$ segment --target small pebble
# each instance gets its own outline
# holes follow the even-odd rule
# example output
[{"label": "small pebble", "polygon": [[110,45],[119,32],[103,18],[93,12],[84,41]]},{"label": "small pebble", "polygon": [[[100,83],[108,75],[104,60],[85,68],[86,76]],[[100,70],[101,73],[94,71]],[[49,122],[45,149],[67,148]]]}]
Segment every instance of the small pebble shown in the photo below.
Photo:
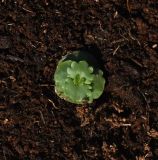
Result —
[{"label": "small pebble", "polygon": [[157,44],[155,44],[151,47],[154,48],[158,47],[157,46]]}]

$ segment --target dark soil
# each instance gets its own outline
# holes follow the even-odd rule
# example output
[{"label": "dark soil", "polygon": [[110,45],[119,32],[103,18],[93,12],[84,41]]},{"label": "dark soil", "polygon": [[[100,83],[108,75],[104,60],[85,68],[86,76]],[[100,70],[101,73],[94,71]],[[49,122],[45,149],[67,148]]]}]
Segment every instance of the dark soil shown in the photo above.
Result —
[{"label": "dark soil", "polygon": [[[146,0],[142,1],[130,0],[36,0],[32,1],[26,0],[1,0],[0,5],[0,109],[0,160],[158,160],[158,0]],[[91,105],[75,105],[60,99],[54,92],[54,82],[52,79],[57,63],[66,52],[79,49],[82,48],[99,50],[98,58],[101,58],[105,72],[107,83],[103,95]]]}]

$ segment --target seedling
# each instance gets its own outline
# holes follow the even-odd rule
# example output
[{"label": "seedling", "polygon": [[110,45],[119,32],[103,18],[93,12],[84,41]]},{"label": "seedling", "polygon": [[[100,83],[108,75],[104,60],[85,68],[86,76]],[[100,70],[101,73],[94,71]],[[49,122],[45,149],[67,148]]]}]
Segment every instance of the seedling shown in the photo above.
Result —
[{"label": "seedling", "polygon": [[[59,97],[63,99],[72,103],[79,104],[88,103],[92,103],[94,99],[95,99],[99,98],[103,91],[104,90],[105,80],[103,77],[103,73],[101,69],[95,68],[95,59],[93,60],[94,65],[89,65],[88,61],[93,58],[92,57],[92,56],[85,53],[76,51],[71,54],[66,56],[62,59],[60,60],[58,64],[54,75],[55,87],[55,91]],[[82,56],[85,55],[87,56]]]}]

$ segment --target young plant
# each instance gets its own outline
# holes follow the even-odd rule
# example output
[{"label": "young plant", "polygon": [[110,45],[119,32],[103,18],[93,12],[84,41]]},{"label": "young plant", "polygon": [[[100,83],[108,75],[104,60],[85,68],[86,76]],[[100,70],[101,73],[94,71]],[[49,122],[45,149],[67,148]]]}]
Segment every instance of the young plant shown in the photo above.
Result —
[{"label": "young plant", "polygon": [[54,75],[55,87],[55,91],[59,97],[63,99],[72,103],[79,104],[88,103],[92,103],[94,99],[95,99],[99,98],[103,91],[104,90],[105,80],[103,77],[103,72],[99,69],[95,69],[94,66],[90,66],[86,59],[76,57],[76,59],[72,58],[65,58],[59,61],[57,68]]}]

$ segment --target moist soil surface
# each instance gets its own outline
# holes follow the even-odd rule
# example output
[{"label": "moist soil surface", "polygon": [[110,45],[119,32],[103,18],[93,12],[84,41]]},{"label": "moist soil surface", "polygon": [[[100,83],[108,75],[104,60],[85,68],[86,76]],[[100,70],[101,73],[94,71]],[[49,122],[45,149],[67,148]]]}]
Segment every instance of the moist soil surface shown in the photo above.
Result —
[{"label": "moist soil surface", "polygon": [[[146,0],[142,1],[130,0],[38,0],[31,1],[24,0],[1,0],[0,3],[0,110],[0,159],[3,160],[158,160],[158,4],[157,0]],[[95,54],[103,68],[107,82],[102,96],[91,104],[79,105],[72,104],[61,99],[55,94],[53,77],[58,61],[68,52],[82,48],[89,50]]]}]

